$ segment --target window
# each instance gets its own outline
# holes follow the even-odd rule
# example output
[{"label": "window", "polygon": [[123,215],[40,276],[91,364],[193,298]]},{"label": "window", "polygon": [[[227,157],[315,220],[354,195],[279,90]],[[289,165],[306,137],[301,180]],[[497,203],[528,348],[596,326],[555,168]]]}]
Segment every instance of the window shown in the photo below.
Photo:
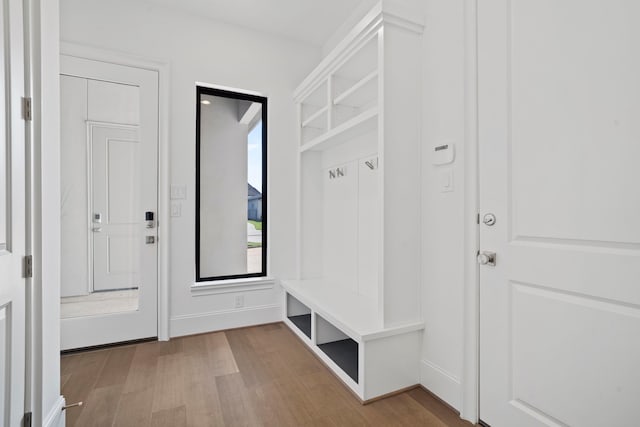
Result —
[{"label": "window", "polygon": [[197,86],[196,125],[196,282],[266,276],[267,214],[267,167],[266,163],[267,147],[267,99],[263,97]]}]

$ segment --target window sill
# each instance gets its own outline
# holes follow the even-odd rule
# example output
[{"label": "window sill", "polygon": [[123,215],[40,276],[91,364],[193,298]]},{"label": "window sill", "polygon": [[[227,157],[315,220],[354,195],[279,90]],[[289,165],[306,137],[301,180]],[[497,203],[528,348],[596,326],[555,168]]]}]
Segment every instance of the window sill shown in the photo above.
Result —
[{"label": "window sill", "polygon": [[272,289],[274,288],[276,281],[274,278],[268,277],[259,277],[257,278],[249,278],[222,280],[218,281],[198,282],[194,283],[191,287],[191,292],[192,296],[201,296],[246,291],[250,291]]}]

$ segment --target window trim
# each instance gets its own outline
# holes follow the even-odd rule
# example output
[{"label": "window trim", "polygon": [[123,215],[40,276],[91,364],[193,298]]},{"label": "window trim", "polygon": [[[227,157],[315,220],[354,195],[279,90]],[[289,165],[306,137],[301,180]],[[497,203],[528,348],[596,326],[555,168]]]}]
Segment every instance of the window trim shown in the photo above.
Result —
[{"label": "window trim", "polygon": [[[195,169],[196,191],[195,210],[196,208],[195,247],[195,282],[211,282],[238,279],[267,277],[267,246],[268,242],[267,235],[268,223],[267,164],[267,120],[268,98],[261,96],[203,86],[199,84],[196,87],[196,161]],[[200,101],[202,95],[208,95],[261,103],[262,107],[261,117],[262,125],[262,200],[263,207],[262,216],[263,227],[262,232],[262,247],[261,272],[221,276],[205,277],[200,276],[200,159],[201,144],[200,139],[200,121],[201,105]]]}]

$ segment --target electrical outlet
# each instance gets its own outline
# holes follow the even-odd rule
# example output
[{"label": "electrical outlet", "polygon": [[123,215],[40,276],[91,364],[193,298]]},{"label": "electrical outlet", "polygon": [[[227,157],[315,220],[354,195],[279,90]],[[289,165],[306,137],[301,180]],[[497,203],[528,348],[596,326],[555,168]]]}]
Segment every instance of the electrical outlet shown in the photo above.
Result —
[{"label": "electrical outlet", "polygon": [[235,298],[235,308],[243,308],[244,306],[244,295],[237,295]]}]

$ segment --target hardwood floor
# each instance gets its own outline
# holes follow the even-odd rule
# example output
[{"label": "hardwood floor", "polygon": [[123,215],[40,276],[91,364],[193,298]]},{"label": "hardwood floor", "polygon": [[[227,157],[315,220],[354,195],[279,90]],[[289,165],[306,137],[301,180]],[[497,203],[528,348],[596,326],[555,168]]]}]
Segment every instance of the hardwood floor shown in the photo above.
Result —
[{"label": "hardwood floor", "polygon": [[61,356],[62,393],[69,404],[82,400],[85,405],[67,410],[67,426],[165,426],[169,427],[194,426],[436,426],[469,427],[470,423],[462,421],[452,410],[422,389],[416,389],[363,406],[297,338],[283,323],[177,338],[167,342],[151,342]]}]

